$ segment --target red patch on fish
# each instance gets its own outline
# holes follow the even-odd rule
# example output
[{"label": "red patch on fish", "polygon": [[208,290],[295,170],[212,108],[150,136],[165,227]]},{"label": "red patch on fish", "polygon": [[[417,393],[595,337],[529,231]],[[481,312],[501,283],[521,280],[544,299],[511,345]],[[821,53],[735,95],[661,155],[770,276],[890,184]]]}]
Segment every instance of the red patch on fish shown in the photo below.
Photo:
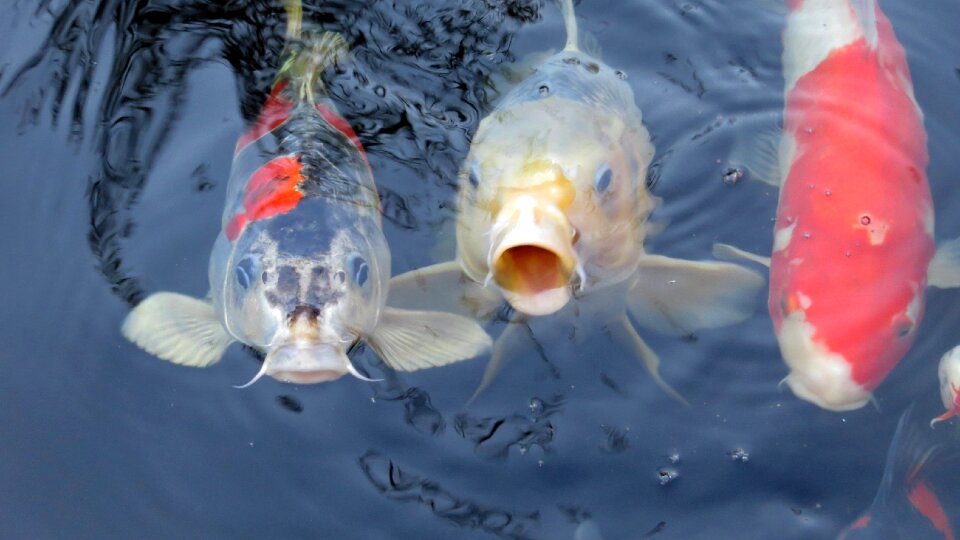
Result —
[{"label": "red patch on fish", "polygon": [[955,540],[955,536],[945,512],[935,493],[929,487],[924,481],[919,481],[913,487],[908,494],[908,498],[912,505],[923,515],[928,519],[932,526],[943,534],[945,540]]},{"label": "red patch on fish", "polygon": [[248,223],[285,213],[295,208],[303,197],[303,193],[299,189],[299,185],[303,180],[302,165],[296,156],[282,156],[272,160],[254,172],[248,182],[244,191],[243,203],[244,211],[233,216],[225,228],[225,233],[230,242],[235,241]]},{"label": "red patch on fish", "polygon": [[[905,55],[886,17],[877,9],[878,48],[871,48],[864,37],[834,50],[812,70],[801,76],[786,96],[784,132],[796,142],[795,156],[783,185],[775,229],[779,232],[793,225],[790,244],[772,254],[769,310],[778,334],[784,318],[799,307],[814,333],[812,339],[851,365],[853,382],[872,392],[912,345],[923,313],[923,293],[934,244],[927,228],[932,216],[932,199],[924,172],[928,159],[922,116],[910,94],[912,90]],[[807,299],[804,306],[794,300],[801,293]],[[791,8],[803,3],[792,1]]]},{"label": "red patch on fish", "polygon": [[243,149],[284,123],[289,117],[294,104],[282,94],[287,85],[286,81],[282,80],[275,85],[255,123],[241,136],[237,142],[234,155],[238,155]]},{"label": "red patch on fish", "polygon": [[315,108],[323,118],[333,127],[348,138],[351,142],[366,160],[365,151],[358,137],[348,122],[341,117],[332,109],[321,103],[317,103]]}]

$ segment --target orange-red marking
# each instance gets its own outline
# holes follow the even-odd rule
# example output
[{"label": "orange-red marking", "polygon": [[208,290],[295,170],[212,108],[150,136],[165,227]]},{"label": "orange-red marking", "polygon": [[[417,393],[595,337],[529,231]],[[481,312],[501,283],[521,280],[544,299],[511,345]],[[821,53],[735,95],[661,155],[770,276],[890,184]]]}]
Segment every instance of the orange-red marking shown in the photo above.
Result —
[{"label": "orange-red marking", "polygon": [[247,223],[252,222],[288,212],[297,206],[303,195],[298,186],[303,180],[302,165],[296,156],[282,156],[272,160],[259,169],[252,175],[245,188],[243,201],[244,211],[233,216],[225,228],[225,234],[231,242],[237,238]]},{"label": "orange-red marking", "polygon": [[945,540],[956,540],[948,519],[944,510],[937,497],[925,482],[921,480],[912,488],[908,495],[908,498],[915,508],[928,519],[933,526],[944,535]]},{"label": "orange-red marking", "polygon": [[266,134],[280,126],[288,119],[293,106],[292,102],[281,94],[287,85],[287,81],[281,80],[275,85],[264,106],[256,122],[239,138],[235,150],[235,156],[239,154],[242,150]]}]

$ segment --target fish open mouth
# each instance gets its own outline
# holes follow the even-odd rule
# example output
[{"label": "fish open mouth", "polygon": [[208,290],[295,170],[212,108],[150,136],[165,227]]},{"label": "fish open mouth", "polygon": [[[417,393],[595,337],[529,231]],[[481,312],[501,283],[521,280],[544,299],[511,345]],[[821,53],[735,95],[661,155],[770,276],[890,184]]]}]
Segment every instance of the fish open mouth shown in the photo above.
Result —
[{"label": "fish open mouth", "polygon": [[507,301],[520,312],[531,315],[546,315],[560,310],[571,298],[570,281],[577,268],[578,258],[573,246],[573,229],[563,213],[555,208],[539,204],[531,198],[524,197],[516,204],[499,214],[494,224],[489,263],[493,278],[502,290]]}]

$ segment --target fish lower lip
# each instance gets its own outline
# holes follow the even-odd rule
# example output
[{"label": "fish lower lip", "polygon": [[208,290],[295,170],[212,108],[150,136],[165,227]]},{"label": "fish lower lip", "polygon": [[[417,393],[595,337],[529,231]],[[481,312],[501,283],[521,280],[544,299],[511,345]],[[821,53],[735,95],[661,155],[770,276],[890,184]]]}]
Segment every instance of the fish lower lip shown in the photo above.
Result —
[{"label": "fish lower lip", "polygon": [[298,384],[311,384],[335,380],[343,376],[347,372],[335,370],[313,370],[307,371],[284,370],[280,371],[271,371],[270,376],[280,381]]}]

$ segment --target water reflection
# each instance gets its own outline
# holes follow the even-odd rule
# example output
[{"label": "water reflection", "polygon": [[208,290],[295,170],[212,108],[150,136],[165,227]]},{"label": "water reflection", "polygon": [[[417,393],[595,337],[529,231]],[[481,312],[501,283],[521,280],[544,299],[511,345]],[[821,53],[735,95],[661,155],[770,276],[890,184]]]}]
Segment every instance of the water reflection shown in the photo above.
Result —
[{"label": "water reflection", "polygon": [[388,457],[373,451],[369,451],[358,459],[358,463],[367,479],[379,492],[392,499],[405,502],[413,501],[429,508],[437,517],[450,522],[464,529],[477,529],[499,537],[519,540],[533,538],[532,531],[539,526],[540,515],[537,511],[522,513],[483,505],[457,495],[443,488],[439,483],[416,473],[409,472]]}]

